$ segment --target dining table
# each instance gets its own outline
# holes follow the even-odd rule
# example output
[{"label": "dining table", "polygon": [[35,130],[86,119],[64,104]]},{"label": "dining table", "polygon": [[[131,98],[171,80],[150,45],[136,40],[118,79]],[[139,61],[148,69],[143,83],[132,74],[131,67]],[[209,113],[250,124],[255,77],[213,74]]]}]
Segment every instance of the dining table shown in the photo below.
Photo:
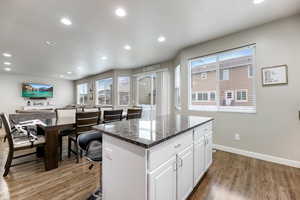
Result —
[{"label": "dining table", "polygon": [[41,123],[36,123],[38,134],[43,134],[45,137],[45,144],[44,148],[37,148],[37,155],[43,155],[44,158],[45,168],[46,171],[52,170],[58,168],[59,164],[59,137],[60,131],[65,129],[72,128],[76,125],[75,117],[63,117],[57,118],[56,115],[52,115],[46,114],[48,115],[32,114],[11,114],[10,117],[14,124],[18,124],[24,121],[33,120],[40,120]]}]

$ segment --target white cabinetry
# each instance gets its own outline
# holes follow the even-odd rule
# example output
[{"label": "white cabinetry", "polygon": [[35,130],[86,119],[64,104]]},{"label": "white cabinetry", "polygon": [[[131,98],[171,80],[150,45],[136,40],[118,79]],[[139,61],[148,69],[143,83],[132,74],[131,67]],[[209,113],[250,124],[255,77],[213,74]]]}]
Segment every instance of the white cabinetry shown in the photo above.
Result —
[{"label": "white cabinetry", "polygon": [[176,200],[176,169],[177,167],[176,156],[173,156],[171,159],[155,170],[148,175],[149,183],[149,199],[156,200]]},{"label": "white cabinetry", "polygon": [[183,200],[187,199],[187,198],[192,191],[194,186],[193,183],[193,145],[191,145],[177,155],[178,162],[177,173],[177,200]]},{"label": "white cabinetry", "polygon": [[212,163],[212,122],[210,121],[195,128],[187,130],[183,133],[154,146],[148,149],[119,139],[105,134],[103,136],[103,142],[102,185],[104,200],[119,200],[123,199],[138,200],[186,200],[196,185]]}]

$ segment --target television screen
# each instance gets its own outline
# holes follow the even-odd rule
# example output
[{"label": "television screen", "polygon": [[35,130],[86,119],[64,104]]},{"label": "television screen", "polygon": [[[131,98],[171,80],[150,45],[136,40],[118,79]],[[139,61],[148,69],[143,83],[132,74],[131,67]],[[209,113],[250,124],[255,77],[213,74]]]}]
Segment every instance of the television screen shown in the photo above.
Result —
[{"label": "television screen", "polygon": [[53,86],[51,85],[42,84],[28,83],[23,83],[22,90],[22,97],[31,98],[52,98],[53,96]]}]

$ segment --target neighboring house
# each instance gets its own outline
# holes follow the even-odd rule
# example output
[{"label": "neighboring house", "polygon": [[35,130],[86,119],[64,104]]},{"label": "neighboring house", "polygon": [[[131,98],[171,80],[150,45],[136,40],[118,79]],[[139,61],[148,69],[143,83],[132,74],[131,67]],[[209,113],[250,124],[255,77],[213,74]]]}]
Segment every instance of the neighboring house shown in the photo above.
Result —
[{"label": "neighboring house", "polygon": [[[253,71],[252,64],[253,66],[252,56],[243,56],[241,57],[224,60],[219,63],[215,62],[207,64],[194,66],[192,68],[192,102],[191,100],[192,105],[217,105],[217,94],[216,96],[217,87],[219,87],[220,94],[219,105],[222,106],[253,106],[253,80],[252,82]],[[220,67],[219,76],[217,74],[218,64]],[[216,81],[218,77],[220,81]],[[219,82],[219,85],[215,84]]]}]

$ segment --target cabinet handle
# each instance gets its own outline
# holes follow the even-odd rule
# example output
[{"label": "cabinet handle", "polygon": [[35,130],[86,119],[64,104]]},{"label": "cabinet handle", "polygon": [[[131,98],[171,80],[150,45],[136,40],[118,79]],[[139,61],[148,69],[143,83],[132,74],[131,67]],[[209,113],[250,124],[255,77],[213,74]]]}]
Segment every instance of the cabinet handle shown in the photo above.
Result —
[{"label": "cabinet handle", "polygon": [[179,168],[183,166],[183,159],[178,156],[179,162],[179,167],[178,165]]},{"label": "cabinet handle", "polygon": [[173,165],[173,171],[177,171],[177,162],[174,162]]},{"label": "cabinet handle", "polygon": [[180,144],[178,144],[174,146],[174,148],[178,148],[182,145]]}]

